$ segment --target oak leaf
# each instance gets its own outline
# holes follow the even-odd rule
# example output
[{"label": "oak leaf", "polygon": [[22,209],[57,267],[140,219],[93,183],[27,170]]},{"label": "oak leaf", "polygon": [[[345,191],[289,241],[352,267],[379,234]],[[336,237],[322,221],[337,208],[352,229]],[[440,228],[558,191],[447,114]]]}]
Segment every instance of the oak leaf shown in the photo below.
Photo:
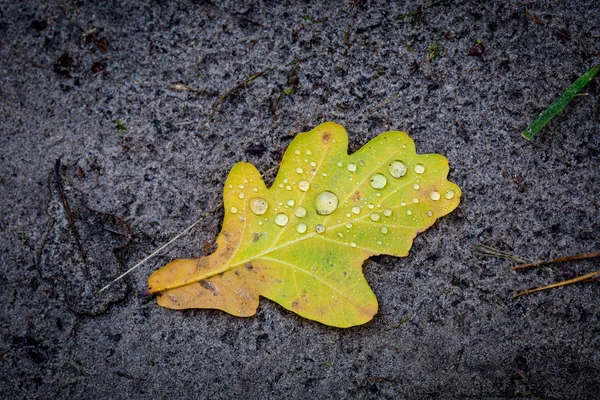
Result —
[{"label": "oak leaf", "polygon": [[416,235],[458,206],[461,194],[460,188],[446,179],[449,170],[447,158],[436,154],[417,155],[412,139],[405,132],[391,131],[379,135],[353,154],[348,156],[348,137],[343,126],[329,122],[297,136],[287,148],[273,185],[268,189],[256,167],[243,161],[233,167],[224,186],[224,202],[225,214],[221,232],[217,239],[217,250],[211,255],[195,259],[176,259],[152,274],[148,280],[150,293],[156,293],[158,305],[173,309],[200,308],[219,309],[236,316],[255,315],[261,295],[304,317],[337,327],[348,327],[366,323],[377,313],[378,302],[362,273],[362,263],[369,257],[380,254],[406,256]]}]

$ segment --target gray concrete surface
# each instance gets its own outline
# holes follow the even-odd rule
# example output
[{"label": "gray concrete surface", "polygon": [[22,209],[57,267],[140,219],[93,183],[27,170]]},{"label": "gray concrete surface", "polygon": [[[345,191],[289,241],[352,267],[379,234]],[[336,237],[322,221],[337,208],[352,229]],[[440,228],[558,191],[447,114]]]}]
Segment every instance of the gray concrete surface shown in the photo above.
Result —
[{"label": "gray concrete surface", "polygon": [[[513,293],[599,269],[598,261],[571,262],[524,273],[511,272],[512,261],[473,255],[471,244],[482,243],[535,260],[599,250],[600,83],[598,79],[532,142],[524,141],[519,132],[578,76],[600,60],[600,11],[597,1],[428,1],[386,2],[142,1],[0,1],[0,181],[1,185],[0,398],[331,398],[592,399],[600,392],[599,284],[578,285],[515,299]],[[173,258],[206,255],[219,230],[222,209],[211,215],[191,234],[100,296],[95,291],[221,202],[222,185],[231,166],[238,161],[251,161],[263,172],[275,167],[294,135],[331,119],[346,126],[352,151],[385,130],[406,130],[415,140],[419,151],[445,154],[451,162],[450,178],[461,186],[465,196],[459,208],[416,239],[409,258],[377,257],[366,262],[363,270],[380,302],[380,311],[371,323],[344,331],[302,319],[263,298],[257,315],[247,320],[208,310],[178,312],[157,307],[153,299],[136,296],[151,272]],[[260,71],[265,73],[222,99],[210,116],[217,99]],[[77,239],[66,216],[62,196],[68,200]],[[467,54],[479,39],[486,49],[481,55]],[[194,91],[169,89],[180,82]],[[440,54],[428,57],[436,42]]]}]

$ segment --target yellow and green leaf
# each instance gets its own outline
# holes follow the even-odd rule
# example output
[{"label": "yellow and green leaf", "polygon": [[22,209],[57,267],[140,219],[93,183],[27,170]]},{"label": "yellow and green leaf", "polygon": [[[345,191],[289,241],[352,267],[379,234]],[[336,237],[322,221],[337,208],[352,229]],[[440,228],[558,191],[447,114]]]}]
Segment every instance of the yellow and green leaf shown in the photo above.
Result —
[{"label": "yellow and green leaf", "polygon": [[238,317],[255,315],[261,295],[302,316],[331,326],[346,327],[367,323],[377,313],[377,300],[362,273],[362,263],[369,257],[380,254],[406,256],[417,233],[424,231],[439,218],[449,213],[459,205],[461,188],[446,179],[449,169],[446,157],[435,154],[417,155],[412,139],[405,132],[391,131],[379,135],[353,154],[348,154],[348,137],[343,126],[329,122],[297,136],[288,147],[273,185],[268,189],[254,165],[242,162],[233,167],[224,186],[225,217],[214,254],[196,259],[178,259],[158,270],[149,277],[149,292],[157,294],[158,304],[171,309],[204,308],[220,309]]}]

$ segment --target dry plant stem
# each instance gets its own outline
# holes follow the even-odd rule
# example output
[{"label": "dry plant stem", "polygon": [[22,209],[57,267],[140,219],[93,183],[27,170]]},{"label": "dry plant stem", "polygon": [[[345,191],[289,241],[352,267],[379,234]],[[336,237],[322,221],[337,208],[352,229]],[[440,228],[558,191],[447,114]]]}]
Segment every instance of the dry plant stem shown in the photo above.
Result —
[{"label": "dry plant stem", "polygon": [[600,276],[600,270],[590,273],[571,279],[553,284],[546,286],[533,289],[515,294],[515,298],[524,295],[530,294],[536,292],[546,290],[580,282],[590,281]]},{"label": "dry plant stem", "polygon": [[242,88],[259,77],[270,71],[273,68],[267,68],[262,71],[256,73],[251,76],[247,79],[243,81],[238,83],[235,87],[219,97],[214,103],[211,109],[210,118],[213,117],[219,105],[223,102],[236,91]]},{"label": "dry plant stem", "polygon": [[534,262],[513,267],[512,270],[518,270],[533,267],[537,267],[543,265],[554,263],[570,261],[577,260],[593,258],[600,256],[600,252],[592,252],[570,256],[561,257],[551,260]]},{"label": "dry plant stem", "polygon": [[167,247],[178,239],[186,234],[209,215],[216,211],[220,207],[224,204],[222,202],[215,207],[211,210],[203,215],[195,222],[181,232],[165,244],[146,257],[128,270],[98,291],[98,293],[101,293],[107,289],[113,284],[121,279],[158,254]]},{"label": "dry plant stem", "polygon": [[88,264],[87,254],[84,249],[81,241],[79,233],[74,223],[72,215],[64,190],[62,182],[62,178],[60,174],[60,170],[61,160],[57,159],[55,163],[55,168],[54,170],[56,186],[57,186],[67,217],[69,228],[70,228],[76,243],[80,251],[81,256],[83,260],[84,269],[83,270],[87,279],[89,277]]},{"label": "dry plant stem", "polygon": [[490,246],[479,244],[474,244],[471,246],[473,254],[482,256],[502,258],[511,260],[516,262],[523,263],[527,263],[531,262],[531,260],[518,256],[518,255],[506,252],[503,251]]}]

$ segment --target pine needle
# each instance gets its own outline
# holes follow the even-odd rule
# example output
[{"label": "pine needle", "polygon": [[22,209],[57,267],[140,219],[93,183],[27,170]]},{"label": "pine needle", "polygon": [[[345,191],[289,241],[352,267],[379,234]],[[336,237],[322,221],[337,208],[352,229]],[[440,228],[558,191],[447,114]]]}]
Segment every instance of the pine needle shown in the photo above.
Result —
[{"label": "pine needle", "polygon": [[494,248],[490,246],[479,244],[472,244],[471,248],[474,255],[507,259],[515,262],[523,264],[532,262],[531,260],[523,258],[515,254],[510,253]]},{"label": "pine needle", "polygon": [[568,285],[580,282],[590,282],[594,280],[598,277],[600,277],[600,270],[598,271],[592,272],[578,277],[560,282],[542,287],[537,288],[517,293],[515,296],[516,297],[529,294],[536,292],[550,289]]},{"label": "pine needle", "polygon": [[101,293],[107,289],[112,285],[154,257],[171,244],[186,234],[194,228],[198,224],[208,216],[214,212],[224,204],[222,202],[211,210],[200,217],[200,218],[162,246],[146,257],[135,265],[98,291],[98,293]]},{"label": "pine needle", "polygon": [[511,269],[513,270],[518,270],[527,268],[536,267],[549,264],[563,262],[593,258],[600,256],[600,252],[592,252],[570,256],[561,257],[550,260],[541,261],[533,262],[516,266]]}]

